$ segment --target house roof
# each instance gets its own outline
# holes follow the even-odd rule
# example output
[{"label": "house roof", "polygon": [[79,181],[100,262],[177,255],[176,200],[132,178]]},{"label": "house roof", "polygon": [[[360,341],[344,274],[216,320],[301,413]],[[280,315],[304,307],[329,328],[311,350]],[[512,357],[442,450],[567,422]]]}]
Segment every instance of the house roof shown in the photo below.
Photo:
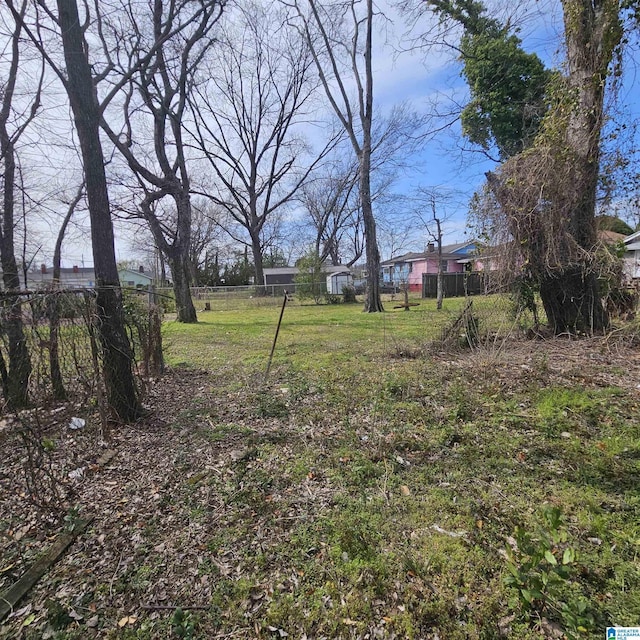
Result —
[{"label": "house roof", "polygon": [[[94,267],[62,267],[60,270],[61,275],[64,274],[83,274],[90,275],[94,274]],[[44,274],[41,269],[35,269],[29,272],[29,277],[36,275],[50,275],[53,271],[53,266],[47,266]]]},{"label": "house roof", "polygon": [[[448,253],[459,253],[462,248],[473,246],[477,245],[475,240],[465,242],[461,243],[457,243],[449,245],[443,246],[443,253],[446,248]],[[469,251],[464,252],[460,252],[465,254]]]},{"label": "house roof", "polygon": [[637,240],[640,240],[640,231],[636,231],[636,232],[628,236],[623,240],[624,244],[628,244]]},{"label": "house roof", "polygon": [[[276,267],[274,268],[264,268],[263,271],[264,275],[295,275],[299,273],[299,267]],[[343,265],[324,265],[322,271],[328,274],[341,273],[350,273],[350,269]]]},{"label": "house roof", "polygon": [[626,242],[627,236],[610,230],[598,230],[597,235],[598,239],[603,242],[607,244],[615,244],[621,241]]},{"label": "house roof", "polygon": [[297,274],[299,270],[297,267],[278,267],[274,268],[264,268],[263,271],[264,275],[280,275]]},{"label": "house roof", "polygon": [[118,274],[129,273],[138,277],[140,277],[149,281],[153,280],[152,276],[146,273],[135,269],[125,268],[118,269]]},{"label": "house roof", "polygon": [[[410,252],[390,259],[385,261],[381,262],[381,266],[391,266],[398,263],[422,261],[428,258],[437,258],[438,254],[437,250],[415,253],[417,252]],[[442,246],[442,259],[463,259],[468,253],[459,251],[466,247],[475,246],[475,241],[451,244]]]}]

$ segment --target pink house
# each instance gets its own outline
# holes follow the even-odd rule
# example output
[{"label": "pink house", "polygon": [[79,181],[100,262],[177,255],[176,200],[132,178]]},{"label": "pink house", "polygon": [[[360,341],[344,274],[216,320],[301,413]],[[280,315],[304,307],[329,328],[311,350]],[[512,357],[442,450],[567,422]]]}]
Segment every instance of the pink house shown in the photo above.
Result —
[{"label": "pink house", "polygon": [[[410,291],[422,291],[422,274],[436,274],[438,270],[438,253],[434,243],[428,243],[426,252],[418,253],[409,252],[381,263],[382,281],[383,286],[399,286],[408,282]],[[443,272],[447,273],[464,272],[473,261],[472,255],[476,249],[476,244],[473,240],[469,242],[442,246],[442,262]]]}]

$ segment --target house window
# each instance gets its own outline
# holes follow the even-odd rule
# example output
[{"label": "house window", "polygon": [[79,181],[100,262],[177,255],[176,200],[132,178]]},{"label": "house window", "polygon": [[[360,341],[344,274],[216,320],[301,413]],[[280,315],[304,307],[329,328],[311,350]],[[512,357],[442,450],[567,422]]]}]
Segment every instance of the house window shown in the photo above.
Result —
[{"label": "house window", "polygon": [[448,261],[446,260],[442,260],[441,263],[441,271],[443,272],[447,272],[448,270]]},{"label": "house window", "polygon": [[411,273],[412,273],[413,267],[413,263],[409,263],[408,266],[408,272]]}]

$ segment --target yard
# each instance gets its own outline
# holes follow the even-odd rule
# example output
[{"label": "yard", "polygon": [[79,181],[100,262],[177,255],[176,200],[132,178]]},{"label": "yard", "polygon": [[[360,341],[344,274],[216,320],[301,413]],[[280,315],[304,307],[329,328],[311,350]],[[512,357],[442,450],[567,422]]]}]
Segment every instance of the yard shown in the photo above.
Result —
[{"label": "yard", "polygon": [[[165,322],[164,340],[169,372],[147,386],[150,417],[136,425],[114,427],[107,442],[101,442],[91,406],[32,411],[21,420],[40,425],[52,482],[29,486],[24,444],[7,418],[0,425],[0,592],[7,588],[62,531],[93,515],[92,523],[0,626],[1,638],[99,638],[417,638],[603,638],[607,625],[631,626],[640,623],[640,357],[633,327],[605,338],[522,340],[512,330],[521,325],[506,314],[505,300],[477,298],[473,310],[494,338],[472,349],[438,349],[431,343],[455,318],[465,301],[446,299],[443,313],[426,300],[406,314],[387,301],[385,314],[362,314],[360,305],[287,306],[268,380],[263,379],[280,309],[255,300],[215,305],[193,326]],[[34,491],[56,486],[61,493],[58,518],[33,506]],[[85,429],[68,430],[70,415],[87,419]]]}]

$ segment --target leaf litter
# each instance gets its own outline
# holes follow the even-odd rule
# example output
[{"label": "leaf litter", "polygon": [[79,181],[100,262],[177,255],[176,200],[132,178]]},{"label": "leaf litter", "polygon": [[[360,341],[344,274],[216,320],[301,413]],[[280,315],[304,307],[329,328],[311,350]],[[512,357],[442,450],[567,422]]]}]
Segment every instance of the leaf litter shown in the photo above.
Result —
[{"label": "leaf litter", "polygon": [[[299,637],[400,638],[409,613],[401,600],[410,593],[427,600],[445,591],[443,579],[431,570],[411,566],[402,579],[384,576],[385,590],[365,603],[353,604],[354,590],[370,583],[375,593],[375,559],[367,560],[370,548],[387,554],[372,530],[345,515],[342,520],[353,539],[343,539],[328,515],[358,492],[364,502],[386,504],[397,495],[399,512],[424,493],[409,480],[415,468],[456,459],[458,446],[455,438],[441,451],[420,449],[418,437],[398,446],[400,424],[389,425],[370,398],[333,411],[318,389],[294,390],[278,381],[278,404],[265,411],[256,392],[257,376],[248,375],[242,386],[229,384],[229,373],[177,369],[149,386],[151,417],[136,424],[114,427],[109,443],[100,442],[97,417],[85,412],[86,427],[70,431],[67,427],[78,411],[76,406],[42,410],[39,421],[47,423],[47,439],[53,443],[52,464],[66,491],[61,509],[95,516],[92,526],[27,596],[27,601],[0,624],[0,637],[46,638],[63,628],[70,638],[118,637],[128,628],[146,629],[149,637],[170,637],[169,615],[175,608],[194,609],[203,637]],[[585,342],[554,341],[536,349],[514,346],[495,364],[493,382],[504,396],[521,396],[538,375],[548,384],[581,384],[595,389],[615,385],[637,404],[638,354],[607,352],[597,349],[585,356]],[[0,591],[7,588],[69,523],[33,504],[24,480],[23,453],[10,420],[4,419],[0,439],[5,456],[0,473]],[[453,514],[441,523],[436,512],[405,535],[415,545],[474,545],[501,516],[493,507],[486,513],[473,515],[474,530],[467,532]],[[286,593],[304,601],[293,610],[309,617],[310,624],[288,629],[276,622],[289,619],[278,610]],[[433,359],[441,369],[443,382],[474,366],[474,354]],[[473,617],[474,601],[490,595],[451,598],[449,616]],[[503,610],[496,618],[496,634],[504,635],[513,627],[513,614]],[[345,413],[354,435],[350,451],[334,448],[345,436]],[[439,477],[440,492],[460,491],[459,478]],[[448,411],[447,398],[432,402],[425,394],[422,403],[431,403],[442,420]],[[434,638],[440,634],[436,615],[433,623],[426,623],[421,637]],[[350,587],[345,574],[335,574],[336,562],[357,573]],[[295,556],[309,559],[306,568],[296,568]],[[313,610],[303,602],[321,596]],[[331,623],[317,617],[333,618],[336,610],[343,612]],[[501,491],[494,480],[488,480],[493,493]],[[468,626],[460,637],[475,637]],[[394,495],[387,483],[396,481]],[[209,607],[207,616],[198,610]]]}]

